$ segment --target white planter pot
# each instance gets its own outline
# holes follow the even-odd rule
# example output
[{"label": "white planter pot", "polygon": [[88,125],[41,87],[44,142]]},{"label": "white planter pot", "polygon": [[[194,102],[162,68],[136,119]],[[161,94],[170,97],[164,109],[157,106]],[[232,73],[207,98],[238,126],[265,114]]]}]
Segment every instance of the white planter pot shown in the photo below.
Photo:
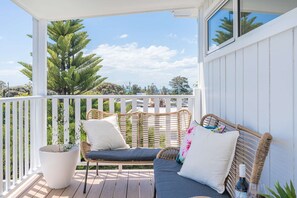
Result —
[{"label": "white planter pot", "polygon": [[41,166],[42,171],[45,179],[49,187],[55,189],[65,188],[65,187],[69,186],[72,178],[76,169],[76,165],[78,160],[79,154],[79,149],[76,145],[72,147],[69,151],[65,152],[59,152],[60,148],[64,145],[50,145],[40,148],[39,150]]}]

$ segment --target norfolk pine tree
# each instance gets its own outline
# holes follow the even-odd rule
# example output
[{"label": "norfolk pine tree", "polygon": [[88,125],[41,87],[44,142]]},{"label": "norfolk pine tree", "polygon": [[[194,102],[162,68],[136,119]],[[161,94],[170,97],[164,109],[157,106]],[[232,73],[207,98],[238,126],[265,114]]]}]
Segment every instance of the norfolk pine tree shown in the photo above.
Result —
[{"label": "norfolk pine tree", "polygon": [[[48,89],[53,91],[60,95],[68,95],[83,94],[95,88],[103,82],[107,78],[102,78],[98,73],[102,66],[100,64],[102,59],[95,54],[85,55],[83,51],[90,41],[86,31],[81,31],[84,27],[81,20],[70,20],[66,21],[51,22],[48,26],[48,33],[50,40],[48,43],[48,52],[49,56],[47,61],[48,67]],[[32,81],[32,65],[23,62],[19,62],[24,68],[20,71],[25,75]]]}]

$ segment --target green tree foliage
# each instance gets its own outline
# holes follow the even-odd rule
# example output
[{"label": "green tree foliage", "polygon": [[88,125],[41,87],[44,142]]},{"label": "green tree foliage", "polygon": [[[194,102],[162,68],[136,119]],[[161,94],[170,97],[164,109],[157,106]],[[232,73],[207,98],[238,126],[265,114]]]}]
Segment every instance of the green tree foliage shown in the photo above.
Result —
[{"label": "green tree foliage", "polygon": [[188,83],[188,79],[186,77],[178,76],[176,77],[174,77],[169,83],[170,87],[171,85],[172,91],[171,89],[172,93],[173,94],[182,95],[191,94],[192,91]]},{"label": "green tree foliage", "polygon": [[255,16],[251,18],[249,17],[251,13],[247,12],[245,13],[241,13],[241,20],[240,24],[241,23],[240,27],[241,35],[242,35],[262,25],[263,23],[260,22],[256,23],[255,21],[257,17]]},{"label": "green tree foliage", "polygon": [[[65,21],[51,22],[48,26],[48,33],[50,40],[48,43],[48,52],[49,56],[47,61],[48,65],[48,89],[52,90],[61,95],[66,95],[83,94],[93,89],[101,84],[106,79],[97,74],[102,66],[100,64],[102,60],[100,57],[96,57],[96,54],[84,55],[83,51],[90,41],[87,32],[82,30],[84,27],[81,20],[69,20]],[[32,65],[23,62],[19,62],[24,68],[20,71],[32,81]]]},{"label": "green tree foliage", "polygon": [[8,87],[7,86],[5,82],[0,80],[0,97],[4,96],[3,94],[4,90]]},{"label": "green tree foliage", "polygon": [[101,84],[96,88],[96,92],[97,91],[103,95],[121,95],[125,94],[125,91],[123,87],[119,85],[111,83],[109,83],[105,82]]},{"label": "green tree foliage", "polygon": [[[224,17],[221,21],[220,30],[217,30],[216,33],[216,37],[212,40],[215,42],[219,45],[220,44],[228,40],[233,37],[233,17]],[[231,11],[230,14],[233,14]]]},{"label": "green tree foliage", "polygon": [[170,90],[164,86],[163,86],[160,91],[160,94],[163,95],[169,95],[170,94]]},{"label": "green tree foliage", "polygon": [[145,90],[145,93],[148,95],[158,95],[159,94],[159,90],[155,84],[153,82],[150,86],[149,84]]},{"label": "green tree foliage", "polygon": [[133,84],[131,87],[131,94],[134,95],[135,95],[142,92],[142,88],[136,84]]},{"label": "green tree foliage", "polygon": [[[216,37],[212,40],[215,42],[219,45],[224,42],[232,38],[233,36],[233,17],[224,17],[221,21],[220,30],[217,30],[216,33]],[[241,12],[240,27],[240,35],[242,35],[262,25],[264,23],[259,22],[255,22],[255,21],[257,18],[256,16],[252,17],[250,17],[251,13],[249,12],[243,12],[242,14]],[[233,15],[233,12],[230,12],[230,15]]]}]

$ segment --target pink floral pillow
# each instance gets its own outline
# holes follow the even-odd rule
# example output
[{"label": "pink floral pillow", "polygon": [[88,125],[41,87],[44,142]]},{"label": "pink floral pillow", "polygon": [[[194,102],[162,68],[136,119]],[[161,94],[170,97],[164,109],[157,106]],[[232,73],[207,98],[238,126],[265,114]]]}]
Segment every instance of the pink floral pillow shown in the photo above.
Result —
[{"label": "pink floral pillow", "polygon": [[[200,126],[197,121],[194,120],[190,125],[190,126],[187,130],[187,132],[181,144],[180,150],[178,155],[177,156],[176,161],[181,164],[183,164],[184,161],[189,150],[191,146],[193,136],[195,132],[195,130],[198,125]],[[222,125],[218,125],[220,126],[206,126],[203,128],[209,129],[210,132],[221,133],[223,133],[225,130],[226,126]]]},{"label": "pink floral pillow", "polygon": [[188,128],[184,138],[181,144],[180,150],[178,155],[176,159],[177,162],[181,164],[183,163],[190,148],[192,141],[193,136],[195,129],[199,124],[194,120],[190,125],[190,127]]}]

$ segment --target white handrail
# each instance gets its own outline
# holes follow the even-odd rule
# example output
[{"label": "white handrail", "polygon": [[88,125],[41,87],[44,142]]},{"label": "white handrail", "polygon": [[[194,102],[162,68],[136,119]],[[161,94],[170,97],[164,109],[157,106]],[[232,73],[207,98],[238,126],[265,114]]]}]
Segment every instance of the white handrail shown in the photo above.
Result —
[{"label": "white handrail", "polygon": [[23,101],[34,100],[43,99],[47,97],[45,96],[27,96],[23,97],[12,97],[4,98],[0,98],[0,103],[8,102],[19,101]]},{"label": "white handrail", "polygon": [[72,99],[77,98],[85,99],[90,98],[101,98],[105,99],[114,98],[128,98],[132,99],[137,98],[135,99],[142,98],[195,98],[195,96],[193,95],[53,95],[49,96],[46,96],[47,99],[59,98],[58,99],[68,98]]}]

